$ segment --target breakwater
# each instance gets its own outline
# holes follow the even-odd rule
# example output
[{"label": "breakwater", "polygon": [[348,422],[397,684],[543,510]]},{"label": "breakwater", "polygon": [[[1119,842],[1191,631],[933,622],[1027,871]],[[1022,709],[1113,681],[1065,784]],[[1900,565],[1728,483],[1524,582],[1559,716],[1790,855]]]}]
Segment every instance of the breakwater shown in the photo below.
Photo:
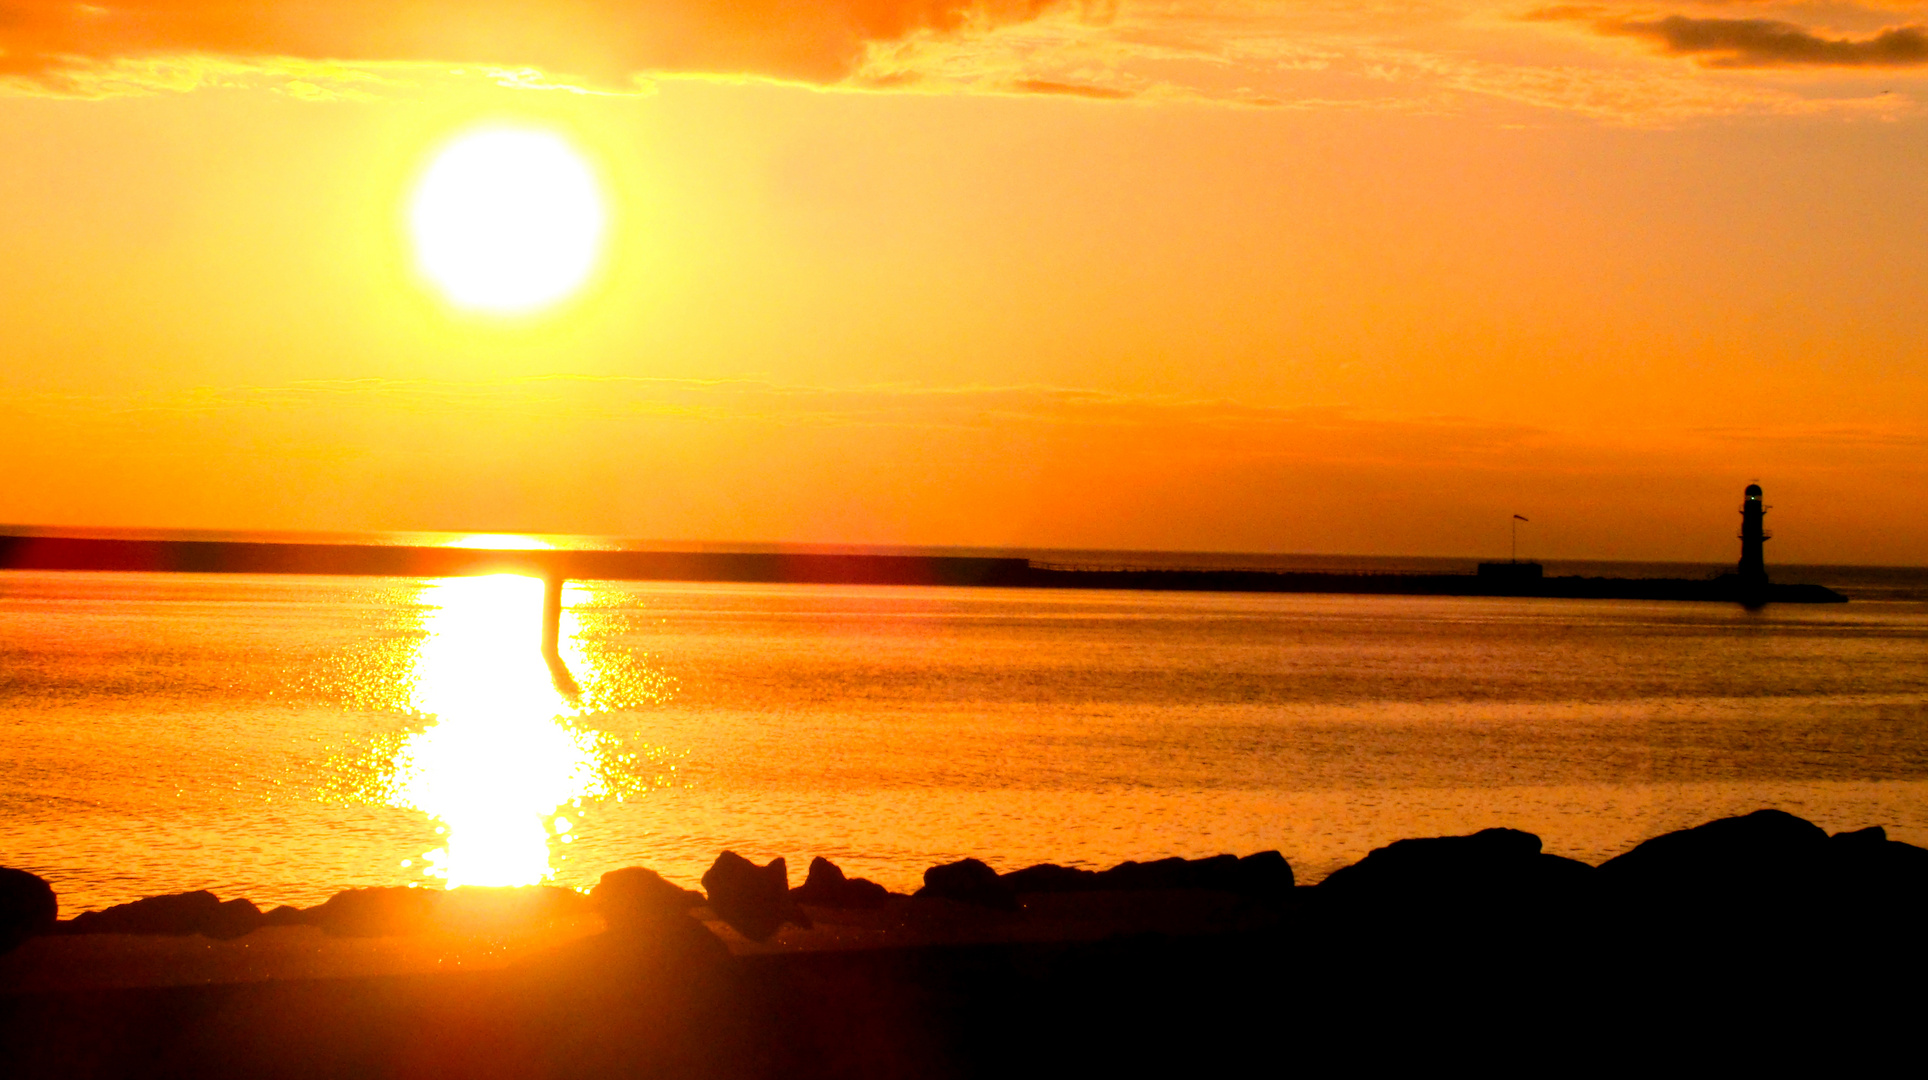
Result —
[{"label": "breakwater", "polygon": [[206,892],[159,895],[55,924],[53,887],[32,875],[0,876],[10,920],[0,922],[0,1011],[0,1056],[18,1076],[545,1077],[1041,1077],[1145,1075],[1144,1061],[1236,1072],[1292,1054],[1321,1066],[1379,1060],[1545,1061],[1582,1052],[1635,1064],[1689,1055],[1727,1061],[1804,1050],[1817,1061],[1898,1061],[1913,1048],[1921,995],[1905,980],[1925,956],[1918,911],[1928,890],[1928,852],[1869,828],[1833,834],[1785,812],[1764,810],[1654,837],[1597,866],[1544,853],[1537,835],[1505,828],[1392,842],[1314,886],[1299,886],[1279,853],[1131,862],[1098,871],[1046,864],[1000,874],[973,858],[931,867],[912,896],[863,888],[820,858],[798,888],[780,857],[763,866],[725,851],[694,891],[638,866],[610,871],[589,894],[557,889],[349,889],[312,908],[268,910]]},{"label": "breakwater", "polygon": [[1749,585],[1733,574],[1710,578],[1503,577],[1469,574],[1354,573],[1221,569],[1180,569],[1090,566],[1007,557],[874,554],[742,553],[611,550],[513,550],[371,544],[78,538],[41,536],[0,536],[0,569],[39,570],[447,577],[509,572],[554,579],[1227,592],[1502,597],[1801,603],[1839,603],[1847,598],[1824,586],[1805,584]]}]

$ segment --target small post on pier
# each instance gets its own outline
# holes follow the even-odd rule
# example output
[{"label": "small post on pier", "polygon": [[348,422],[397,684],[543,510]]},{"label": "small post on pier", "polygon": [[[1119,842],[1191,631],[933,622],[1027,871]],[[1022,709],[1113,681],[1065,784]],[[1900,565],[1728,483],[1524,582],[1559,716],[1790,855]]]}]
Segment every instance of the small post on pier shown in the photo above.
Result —
[{"label": "small post on pier", "polygon": [[544,576],[544,602],[542,636],[542,655],[550,671],[554,685],[558,691],[572,698],[579,696],[581,690],[560,655],[560,621],[564,580],[559,574],[549,574]]}]

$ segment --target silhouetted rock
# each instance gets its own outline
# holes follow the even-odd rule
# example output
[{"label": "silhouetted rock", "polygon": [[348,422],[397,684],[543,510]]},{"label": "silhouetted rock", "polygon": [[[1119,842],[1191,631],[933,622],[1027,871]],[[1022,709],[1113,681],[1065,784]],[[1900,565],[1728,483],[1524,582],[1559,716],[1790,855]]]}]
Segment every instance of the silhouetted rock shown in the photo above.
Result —
[{"label": "silhouetted rock", "polygon": [[1102,887],[1097,884],[1098,872],[1046,863],[1032,866],[1000,875],[1000,879],[1013,894],[1042,893],[1070,893],[1091,891]]},{"label": "silhouetted rock", "polygon": [[1127,861],[1097,874],[1098,888],[1125,891],[1202,888],[1228,890],[1237,864],[1236,856],[1220,855],[1194,861],[1173,857],[1147,862]]},{"label": "silhouetted rock", "polygon": [[263,926],[309,925],[312,921],[309,911],[314,909],[304,909],[290,905],[279,905],[263,914]]},{"label": "silhouetted rock", "polygon": [[33,873],[17,869],[0,867],[0,954],[10,952],[29,937],[53,929],[57,919],[58,906],[56,895],[48,882]]},{"label": "silhouetted rock", "polygon": [[1296,884],[1295,875],[1288,861],[1276,849],[1243,856],[1238,860],[1236,872],[1236,891],[1246,895],[1269,899],[1279,899],[1290,895]]},{"label": "silhouetted rock", "polygon": [[340,891],[323,904],[304,912],[304,922],[318,926],[330,936],[355,937],[377,937],[417,933],[428,929],[439,894],[434,890],[406,887],[372,887]]},{"label": "silhouetted rock", "polygon": [[602,913],[611,929],[638,929],[658,925],[670,918],[685,918],[689,910],[706,903],[703,893],[674,886],[652,870],[640,867],[629,867],[605,873],[590,894],[590,905]]},{"label": "silhouetted rock", "polygon": [[799,903],[835,908],[878,908],[884,905],[889,894],[883,886],[869,880],[847,878],[840,867],[820,856],[812,859],[804,885],[790,891],[792,898]]},{"label": "silhouetted rock", "polygon": [[789,896],[786,861],[780,856],[762,868],[730,851],[724,851],[702,878],[711,910],[726,923],[753,941],[765,941],[786,921],[807,928],[812,925],[810,919]]},{"label": "silhouetted rock", "polygon": [[1578,892],[1596,871],[1576,860],[1544,854],[1539,836],[1517,830],[1495,828],[1464,836],[1404,839],[1370,852],[1364,860],[1331,873],[1318,887],[1322,895],[1372,905],[1416,905],[1432,908],[1455,908],[1465,905],[1491,905],[1509,900],[1542,902]]},{"label": "silhouetted rock", "polygon": [[221,903],[213,914],[201,925],[200,932],[206,936],[220,940],[227,940],[241,937],[265,925],[264,915],[256,905],[247,899],[235,898]]},{"label": "silhouetted rock", "polygon": [[673,962],[719,963],[728,959],[728,947],[692,916],[692,909],[706,904],[704,894],[670,884],[654,871],[639,867],[631,867],[605,873],[588,898],[589,905],[603,914],[610,933],[623,941],[642,943]]},{"label": "silhouetted rock", "polygon": [[1836,834],[1828,842],[1828,872],[1835,890],[1849,902],[1915,906],[1928,902],[1928,850],[1887,838],[1885,828],[1877,827]]},{"label": "silhouetted rock", "polygon": [[174,935],[202,934],[209,937],[227,939],[242,936],[263,925],[263,917],[256,906],[243,898],[222,902],[211,891],[197,891],[151,897],[79,915],[68,925],[67,932],[73,934],[116,933]]},{"label": "silhouetted rock", "polygon": [[1873,826],[1860,829],[1832,834],[1829,838],[1836,846],[1857,847],[1886,844],[1888,840],[1884,826]]},{"label": "silhouetted rock", "polygon": [[1601,881],[1622,896],[1662,903],[1690,899],[1757,906],[1816,888],[1828,869],[1830,841],[1823,829],[1784,811],[1761,810],[1744,816],[1727,818],[1653,838],[1600,865]]},{"label": "silhouetted rock", "polygon": [[1000,879],[1013,893],[1068,893],[1100,890],[1119,891],[1206,889],[1264,898],[1288,896],[1295,883],[1290,864],[1275,850],[1240,858],[1227,854],[1192,860],[1174,857],[1142,863],[1131,860],[1103,871],[1091,871],[1044,863],[1002,875]]},{"label": "silhouetted rock", "polygon": [[967,858],[957,862],[929,868],[924,873],[925,886],[913,894],[918,897],[937,897],[1007,911],[1020,910],[1016,895],[987,864],[973,858]]}]

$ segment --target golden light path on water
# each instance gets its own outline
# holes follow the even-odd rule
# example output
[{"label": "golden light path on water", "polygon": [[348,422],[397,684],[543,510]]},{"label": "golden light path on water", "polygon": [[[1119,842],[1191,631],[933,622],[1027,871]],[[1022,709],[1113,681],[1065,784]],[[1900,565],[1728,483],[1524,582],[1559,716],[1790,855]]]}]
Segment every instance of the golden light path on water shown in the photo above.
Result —
[{"label": "golden light path on water", "polygon": [[[534,578],[506,574],[430,582],[423,591],[426,634],[411,674],[410,707],[434,718],[430,727],[406,738],[395,758],[394,803],[426,813],[441,823],[445,846],[425,854],[430,874],[449,885],[528,885],[551,876],[551,841],[570,843],[572,822],[561,812],[580,800],[605,794],[593,734],[569,725],[578,708],[556,688],[541,652],[544,583]],[[586,671],[574,615],[570,610],[567,589],[559,644],[563,660],[574,672]]]}]

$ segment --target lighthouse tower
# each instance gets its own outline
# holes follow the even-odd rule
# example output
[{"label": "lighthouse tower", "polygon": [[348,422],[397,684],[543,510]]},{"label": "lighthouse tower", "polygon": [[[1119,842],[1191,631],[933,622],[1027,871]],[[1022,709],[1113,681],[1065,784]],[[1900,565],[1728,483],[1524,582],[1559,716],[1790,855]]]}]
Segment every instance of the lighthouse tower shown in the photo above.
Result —
[{"label": "lighthouse tower", "polygon": [[1744,585],[1762,586],[1768,582],[1764,562],[1764,543],[1769,537],[1764,528],[1764,517],[1766,510],[1762,503],[1762,488],[1757,484],[1749,484],[1745,490],[1743,504],[1740,511],[1743,520],[1741,534],[1742,550],[1738,568],[1738,575]]}]

